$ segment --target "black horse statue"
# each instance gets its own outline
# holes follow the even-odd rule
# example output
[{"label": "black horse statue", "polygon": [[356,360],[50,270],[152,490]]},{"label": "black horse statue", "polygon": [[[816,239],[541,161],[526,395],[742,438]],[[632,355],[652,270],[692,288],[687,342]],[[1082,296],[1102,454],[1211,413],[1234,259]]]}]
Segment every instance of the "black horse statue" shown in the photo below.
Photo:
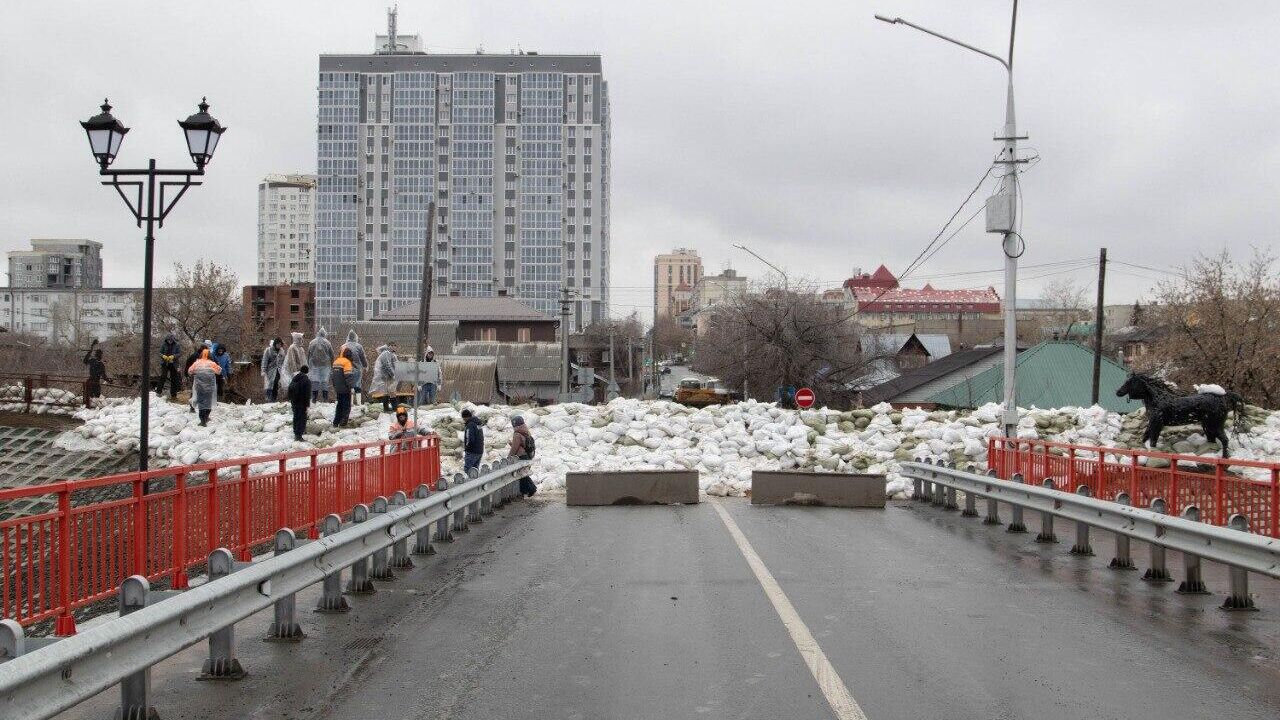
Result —
[{"label": "black horse statue", "polygon": [[1146,409],[1147,425],[1144,435],[1145,446],[1150,449],[1155,446],[1165,426],[1199,423],[1208,439],[1220,443],[1223,458],[1229,457],[1228,438],[1224,427],[1229,412],[1235,412],[1237,432],[1242,424],[1243,398],[1235,393],[1224,391],[1219,386],[1200,386],[1194,395],[1180,395],[1165,381],[1147,374],[1132,373],[1116,392],[1116,395],[1142,401]]}]

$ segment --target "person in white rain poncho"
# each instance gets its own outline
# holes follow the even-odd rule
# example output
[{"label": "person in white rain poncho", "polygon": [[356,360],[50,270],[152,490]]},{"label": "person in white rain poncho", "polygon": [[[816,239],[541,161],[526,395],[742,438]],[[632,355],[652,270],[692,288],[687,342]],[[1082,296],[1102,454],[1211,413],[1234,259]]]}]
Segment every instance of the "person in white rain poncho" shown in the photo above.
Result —
[{"label": "person in white rain poncho", "polygon": [[312,401],[322,396],[325,401],[329,401],[330,374],[332,365],[336,358],[333,348],[327,337],[327,333],[324,328],[320,328],[316,337],[309,343],[307,355],[310,379],[312,384]]},{"label": "person in white rain poncho", "polygon": [[274,338],[267,346],[261,358],[261,372],[263,379],[264,392],[267,402],[273,402],[277,400],[279,390],[283,381],[283,371],[285,356],[282,341],[278,338]]},{"label": "person in white rain poncho", "polygon": [[293,332],[291,335],[292,341],[286,350],[284,366],[284,373],[285,377],[291,379],[300,369],[308,364],[307,349],[303,342],[303,334],[299,332]]},{"label": "person in white rain poncho", "polygon": [[387,344],[378,347],[370,389],[370,396],[376,399],[381,399],[384,411],[391,411],[395,406],[394,402],[396,357],[394,352]]},{"label": "person in white rain poncho", "polygon": [[192,379],[192,397],[194,405],[198,409],[200,425],[205,427],[208,422],[211,412],[217,401],[217,379],[222,373],[221,367],[211,359],[209,349],[201,350],[201,356],[188,369],[188,373]]},{"label": "person in white rain poncho", "polygon": [[353,376],[351,382],[351,390],[354,402],[360,402],[359,395],[362,391],[362,384],[365,372],[369,365],[363,346],[354,330],[349,330],[346,340],[342,347],[351,351],[350,359],[353,366]]}]

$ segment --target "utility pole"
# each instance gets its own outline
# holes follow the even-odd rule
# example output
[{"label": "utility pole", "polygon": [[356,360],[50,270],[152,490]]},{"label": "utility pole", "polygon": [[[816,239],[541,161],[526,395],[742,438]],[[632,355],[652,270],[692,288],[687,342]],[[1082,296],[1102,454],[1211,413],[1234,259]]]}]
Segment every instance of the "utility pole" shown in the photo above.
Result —
[{"label": "utility pole", "polygon": [[[415,355],[413,418],[415,428],[418,423],[418,411],[421,382],[421,364],[424,360],[424,343],[429,333],[430,302],[433,291],[433,260],[432,243],[434,222],[436,209],[435,202],[431,201],[428,206],[428,213],[423,252],[423,267],[420,291],[420,302]],[[442,388],[437,388],[437,393],[442,392]]]},{"label": "utility pole", "polygon": [[1098,272],[1096,305],[1095,314],[1095,344],[1093,361],[1091,398],[1094,405],[1098,404],[1100,395],[1100,377],[1103,345],[1104,321],[1105,274],[1107,258],[1107,250],[1104,246],[1100,251]]},{"label": "utility pole", "polygon": [[609,383],[606,394],[606,402],[615,399],[619,396],[619,389],[617,384],[615,371],[616,361],[614,338],[615,335],[614,328],[611,324],[609,338]]},{"label": "utility pole", "polygon": [[561,395],[560,402],[566,402],[570,391],[569,337],[570,299],[570,291],[568,287],[562,287],[560,304],[561,314],[560,326],[561,342],[561,384],[560,391]]}]

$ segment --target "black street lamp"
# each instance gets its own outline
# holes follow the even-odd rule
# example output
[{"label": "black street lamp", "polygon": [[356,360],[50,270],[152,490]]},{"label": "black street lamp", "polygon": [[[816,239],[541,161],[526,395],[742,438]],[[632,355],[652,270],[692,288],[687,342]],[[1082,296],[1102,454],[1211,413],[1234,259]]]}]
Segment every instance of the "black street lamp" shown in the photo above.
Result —
[{"label": "black street lamp", "polygon": [[203,176],[206,165],[210,162],[221,135],[227,129],[207,113],[209,105],[202,99],[197,113],[178,123],[184,132],[191,157],[196,166],[194,170],[173,170],[157,169],[155,158],[151,159],[146,169],[110,169],[128,130],[110,112],[112,108],[106,100],[101,107],[102,112],[81,124],[87,134],[93,156],[100,166],[100,175],[107,178],[101,184],[113,186],[131,211],[139,227],[146,227],[145,247],[143,325],[139,470],[144,472],[148,467],[148,455],[151,328],[153,285],[154,230],[157,225],[163,227],[164,220],[188,188],[201,184],[195,177]]}]

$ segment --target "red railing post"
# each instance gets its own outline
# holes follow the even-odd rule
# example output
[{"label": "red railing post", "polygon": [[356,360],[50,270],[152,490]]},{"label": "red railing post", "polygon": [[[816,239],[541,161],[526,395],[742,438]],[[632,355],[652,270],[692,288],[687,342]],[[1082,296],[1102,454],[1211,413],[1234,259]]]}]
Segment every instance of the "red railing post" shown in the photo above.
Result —
[{"label": "red railing post", "polygon": [[1136,507],[1139,506],[1139,501],[1137,489],[1138,487],[1138,480],[1139,456],[1136,452],[1131,455],[1132,463],[1132,469],[1130,479],[1130,483],[1129,491],[1131,504]]},{"label": "red railing post", "polygon": [[1181,515],[1182,505],[1179,496],[1179,480],[1177,455],[1170,458],[1170,480],[1168,496],[1166,500],[1169,514],[1174,515]]},{"label": "red railing post", "polygon": [[206,528],[207,538],[206,554],[221,546],[219,542],[220,515],[218,501],[218,470],[215,466],[209,470],[207,488],[207,524]]},{"label": "red railing post", "polygon": [[1223,468],[1222,462],[1217,462],[1215,466],[1214,489],[1214,524],[1221,526],[1226,524],[1226,516],[1223,492],[1224,487]]},{"label": "red railing post", "polygon": [[310,519],[309,538],[314,539],[319,539],[319,528],[321,517],[319,513],[319,504],[318,497],[320,489],[317,458],[319,454],[313,451],[310,455],[309,481]]},{"label": "red railing post", "polygon": [[240,468],[238,502],[239,506],[238,513],[238,540],[240,545],[237,555],[239,560],[246,562],[252,559],[250,550],[251,546],[250,529],[250,498],[251,490],[249,468],[248,463],[241,463]]},{"label": "red railing post", "polygon": [[1270,504],[1270,536],[1274,538],[1280,538],[1280,468],[1272,466],[1271,471]]},{"label": "red railing post", "polygon": [[139,472],[133,483],[133,496],[134,504],[133,511],[134,539],[133,575],[146,575],[147,544],[148,540],[147,525],[147,510],[145,503],[144,487],[145,483]]},{"label": "red railing post", "polygon": [[358,502],[363,503],[370,501],[367,495],[367,484],[366,480],[367,466],[366,448],[362,445],[359,449],[358,471],[359,481],[359,498]]},{"label": "red railing post", "polygon": [[287,527],[288,521],[287,494],[287,483],[286,462],[282,457],[278,462],[278,471],[276,493],[277,517],[276,528],[281,529]]},{"label": "red railing post", "polygon": [[343,451],[337,448],[337,455],[335,463],[334,506],[334,512],[341,516],[344,511],[344,489],[343,489],[345,473],[343,463]]},{"label": "red railing post", "polygon": [[[1068,486],[1066,489],[1067,492],[1075,492],[1077,487],[1076,478],[1076,462],[1075,447],[1071,445],[1068,449],[1067,460],[1068,464],[1067,479]],[[1095,497],[1098,495],[1095,493]]]},{"label": "red railing post", "polygon": [[[1107,485],[1106,480],[1107,479],[1106,468],[1105,449],[1100,447],[1098,450],[1098,459],[1095,476],[1096,487],[1093,496],[1101,498],[1106,496]],[[1112,499],[1108,496],[1107,499]]]},{"label": "red railing post", "polygon": [[177,589],[186,589],[189,585],[189,580],[185,570],[187,559],[187,525],[186,472],[178,472],[175,478],[174,524],[173,551],[174,568],[172,576],[172,588]]},{"label": "red railing post", "polygon": [[[66,482],[58,494],[59,540],[59,602],[62,608],[55,622],[55,635],[62,637],[73,635],[77,632],[72,611],[73,603],[71,573],[71,559],[73,551],[71,547],[71,525],[70,482]],[[0,582],[7,582],[7,579],[0,578]]]}]

